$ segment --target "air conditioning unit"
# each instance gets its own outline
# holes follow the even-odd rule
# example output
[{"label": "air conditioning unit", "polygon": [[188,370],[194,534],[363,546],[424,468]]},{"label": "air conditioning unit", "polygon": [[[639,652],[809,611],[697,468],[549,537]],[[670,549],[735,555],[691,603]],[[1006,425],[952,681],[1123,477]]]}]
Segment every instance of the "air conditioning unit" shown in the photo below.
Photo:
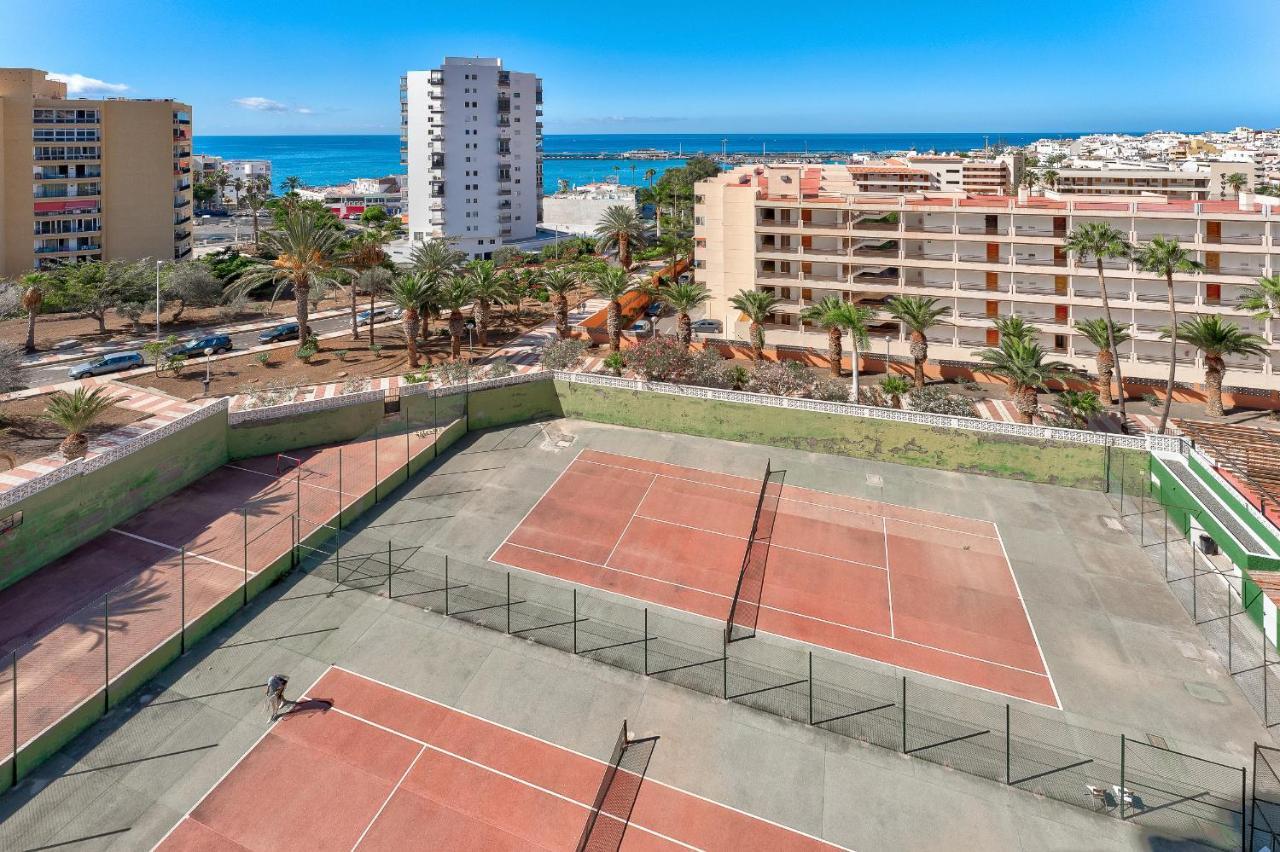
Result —
[{"label": "air conditioning unit", "polygon": [[1201,533],[1198,538],[1198,547],[1203,554],[1211,556],[1219,553],[1218,546],[1212,537],[1207,534]]}]

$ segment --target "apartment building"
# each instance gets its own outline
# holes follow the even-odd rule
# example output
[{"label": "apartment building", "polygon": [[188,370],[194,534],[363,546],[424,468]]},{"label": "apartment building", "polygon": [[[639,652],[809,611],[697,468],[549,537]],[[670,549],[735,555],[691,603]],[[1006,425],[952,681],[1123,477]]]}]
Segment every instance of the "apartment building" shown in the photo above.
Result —
[{"label": "apartment building", "polygon": [[[727,304],[730,296],[743,289],[768,289],[781,301],[765,329],[769,344],[825,349],[825,332],[799,319],[804,308],[829,295],[879,309],[870,354],[909,358],[909,339],[883,309],[889,297],[908,294],[937,298],[948,310],[944,323],[929,331],[932,360],[957,367],[976,364],[978,350],[998,343],[992,320],[1015,313],[1039,326],[1041,344],[1059,359],[1092,371],[1096,349],[1074,328],[1076,322],[1103,315],[1095,264],[1080,265],[1064,248],[1065,235],[1083,222],[1108,222],[1138,245],[1159,234],[1178,239],[1206,266],[1202,272],[1174,275],[1175,300],[1182,316],[1217,313],[1270,341],[1266,357],[1229,358],[1228,385],[1266,392],[1280,390],[1280,321],[1260,320],[1239,308],[1239,301],[1260,276],[1280,272],[1280,200],[1246,194],[1238,200],[1197,202],[1164,198],[1014,196],[919,192],[877,195],[849,191],[846,166],[775,165],[740,167],[697,184],[695,202],[695,278],[712,291],[707,316],[723,321],[726,336],[746,341],[748,324]],[[1158,385],[1167,375],[1169,346],[1159,335],[1168,322],[1165,281],[1121,258],[1104,262],[1113,317],[1130,327],[1134,339],[1120,347],[1126,377]],[[1179,353],[1178,381],[1195,385],[1203,380],[1203,361],[1189,346]]]},{"label": "apartment building", "polygon": [[310,187],[297,190],[301,198],[319,201],[341,219],[359,218],[368,208],[381,207],[389,216],[398,218],[403,215],[405,203],[404,180],[402,176],[388,176],[380,178],[358,178],[346,184],[323,187]]},{"label": "apartment building", "polygon": [[407,166],[409,231],[412,242],[446,236],[471,257],[488,257],[502,245],[535,238],[541,215],[542,189],[542,85],[537,75],[504,69],[500,59],[447,57],[440,68],[409,72],[401,79],[402,163]]},{"label": "apartment building", "polygon": [[30,269],[89,259],[181,259],[192,255],[191,107],[168,99],[68,99],[66,84],[48,79],[44,70],[0,68],[0,276],[13,276]]},{"label": "apartment building", "polygon": [[1250,189],[1258,182],[1257,169],[1254,163],[1215,160],[1189,164],[1188,168],[1159,168],[1101,164],[1077,167],[1060,167],[1052,188],[1061,194],[1080,195],[1129,196],[1157,195],[1176,200],[1216,200],[1233,198],[1237,192],[1227,184],[1226,177],[1234,173],[1245,174]]},{"label": "apartment building", "polygon": [[[958,191],[976,194],[1003,194],[1015,190],[1023,173],[1025,158],[1021,151],[991,159],[981,159],[949,155],[909,155],[848,165],[848,178],[854,191],[864,193],[905,193],[929,191]],[[828,176],[833,181],[845,182],[844,171]]]}]

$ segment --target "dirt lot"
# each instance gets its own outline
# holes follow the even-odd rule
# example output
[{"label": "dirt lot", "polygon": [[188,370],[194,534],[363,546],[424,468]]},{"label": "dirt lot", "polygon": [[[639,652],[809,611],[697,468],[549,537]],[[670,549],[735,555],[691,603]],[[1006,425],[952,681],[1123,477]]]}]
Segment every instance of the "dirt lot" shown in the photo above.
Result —
[{"label": "dirt lot", "polygon": [[[106,318],[107,335],[99,334],[97,320],[68,313],[64,314],[44,314],[38,317],[36,327],[36,345],[39,350],[51,350],[61,341],[76,339],[89,343],[103,343],[142,336],[147,337],[154,333],[154,314],[144,314],[137,328],[127,319],[110,312]],[[179,336],[194,328],[256,321],[276,317],[293,317],[294,307],[292,300],[279,300],[269,312],[269,302],[249,302],[242,311],[231,314],[220,308],[190,308],[184,311],[178,324],[170,322],[172,310],[165,310],[161,324],[162,334],[175,334]],[[25,344],[28,320],[24,317],[0,321],[0,341]],[[345,297],[323,299],[316,311],[325,311],[349,306],[349,302]]]},{"label": "dirt lot", "polygon": [[[19,464],[56,452],[58,446],[66,435],[61,428],[42,417],[48,395],[0,402],[0,452],[12,453]],[[98,421],[87,433],[91,439],[111,430],[145,418],[145,413],[113,406],[107,409]],[[0,460],[0,470],[7,468],[7,463]]]},{"label": "dirt lot", "polygon": [[[375,339],[383,348],[377,356],[368,349],[367,328],[358,343],[346,335],[321,341],[322,349],[305,364],[295,357],[296,345],[270,350],[270,359],[265,366],[258,362],[256,353],[210,362],[210,396],[230,395],[260,389],[305,386],[343,380],[401,375],[409,371],[404,340],[398,324],[378,326]],[[497,313],[487,347],[473,346],[469,356],[476,359],[487,356],[530,329],[543,323],[551,315],[549,306],[528,302],[518,316]],[[169,373],[141,375],[123,380],[186,399],[202,398],[205,363],[195,358],[176,378]],[[422,365],[435,364],[449,359],[450,347],[446,320],[433,320],[419,344]],[[463,358],[468,357],[467,338],[463,337]],[[343,359],[338,354],[340,350],[348,351]]]}]

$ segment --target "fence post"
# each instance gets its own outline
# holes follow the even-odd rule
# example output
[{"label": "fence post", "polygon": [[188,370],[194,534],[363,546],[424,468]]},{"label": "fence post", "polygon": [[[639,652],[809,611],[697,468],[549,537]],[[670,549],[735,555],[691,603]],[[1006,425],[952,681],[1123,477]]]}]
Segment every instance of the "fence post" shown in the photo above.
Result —
[{"label": "fence post", "polygon": [[109,594],[104,594],[103,598],[104,636],[104,715],[109,709],[109,686],[110,678],[109,655]]},{"label": "fence post", "polygon": [[[1245,768],[1241,766],[1241,790],[1242,796],[1241,800],[1242,852],[1246,852],[1250,848],[1252,835],[1250,821],[1251,814],[1247,797],[1248,793],[1247,772]],[[1257,745],[1255,742],[1255,754]]]},{"label": "fence post", "polygon": [[379,423],[375,422],[374,440],[373,444],[374,450],[374,459],[375,485],[374,492],[375,504],[379,499],[379,478],[378,467],[379,448],[378,429]]},{"label": "fence post", "polygon": [[387,542],[387,555],[388,559],[387,572],[387,587],[388,599],[392,600],[392,545],[390,541]]},{"label": "fence post", "polygon": [[247,507],[242,507],[241,511],[242,515],[242,527],[243,551],[243,562],[247,569],[249,558],[249,541],[248,532]]},{"label": "fence post", "polygon": [[343,448],[339,446],[338,465],[338,501],[337,524],[338,529],[341,530],[343,525],[343,512],[344,508],[343,487]]},{"label": "fence post", "polygon": [[572,646],[573,652],[576,656],[578,652],[577,629],[578,618],[577,601],[577,591],[576,586],[571,590],[572,594]]},{"label": "fence post", "polygon": [[18,725],[19,718],[18,707],[18,653],[16,648],[12,653],[12,702],[13,706],[12,715],[12,785],[16,786],[19,780],[18,759],[18,748],[19,744]]},{"label": "fence post", "polygon": [[643,650],[644,672],[647,677],[649,673],[649,639],[648,616],[648,610],[645,606],[643,613],[644,617],[643,624]]},{"label": "fence post", "polygon": [[1112,445],[1108,442],[1104,448],[1104,493],[1110,493],[1111,489],[1110,484],[1111,455]]},{"label": "fence post", "polygon": [[902,753],[907,753],[907,679],[905,675],[902,677],[901,700],[901,717]]},{"label": "fence post", "polygon": [[811,649],[808,654],[808,719],[811,726],[814,724],[814,701],[813,670],[813,654]]},{"label": "fence post", "polygon": [[186,647],[185,646],[185,545],[180,550],[180,654],[185,654]]},{"label": "fence post", "polygon": [[1006,721],[1005,740],[1006,751],[1005,758],[1005,771],[1006,785],[1011,785],[1011,705],[1006,703],[1005,723]]},{"label": "fence post", "polygon": [[1125,781],[1125,765],[1126,743],[1126,735],[1122,733],[1120,739],[1121,750],[1120,759],[1120,788],[1119,803],[1120,819],[1125,820],[1125,797],[1127,791]]},{"label": "fence post", "polygon": [[449,593],[450,589],[449,576],[449,568],[448,553],[444,554],[444,577],[445,615],[449,617]]},{"label": "fence post", "polygon": [[506,624],[505,634],[510,635],[511,631],[511,574],[508,570],[506,574],[506,604],[505,608]]},{"label": "fence post", "polygon": [[722,678],[723,696],[725,700],[729,700],[728,675],[727,669],[728,661],[728,647],[727,634],[722,634]]}]

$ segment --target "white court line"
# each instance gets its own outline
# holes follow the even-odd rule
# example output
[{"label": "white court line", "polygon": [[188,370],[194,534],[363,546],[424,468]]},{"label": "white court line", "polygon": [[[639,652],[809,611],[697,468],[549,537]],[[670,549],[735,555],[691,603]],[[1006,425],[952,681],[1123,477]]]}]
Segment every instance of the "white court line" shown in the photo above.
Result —
[{"label": "white court line", "polygon": [[1044,675],[1048,680],[1058,707],[1062,707],[1061,700],[1050,672],[1043,648],[1036,633],[1034,622],[1030,616],[1017,579],[1002,538],[997,527],[997,536],[1005,562],[1012,580],[1020,603],[1023,609],[1025,619],[1031,630],[1044,670]]},{"label": "white court line", "polygon": [[[283,485],[293,482],[298,482],[307,487],[338,493],[355,493],[353,492],[340,492],[339,489],[307,482],[302,482],[299,476],[291,477],[275,475],[227,463],[222,467],[234,470],[253,474],[270,479]],[[263,494],[250,499],[260,499]]]},{"label": "white court line", "polygon": [[[427,748],[426,743],[420,743],[420,749],[402,775],[393,787],[384,801],[375,813],[352,847],[353,852],[358,848],[392,799]],[[341,714],[365,722],[369,721],[336,708],[330,708]]]},{"label": "white court line", "polygon": [[[331,668],[458,714],[584,759],[604,767],[611,765],[606,761],[478,715],[335,664]],[[838,849],[847,849],[832,842],[786,825],[709,798],[646,775],[645,783],[654,784],[751,819]],[[546,791],[560,798],[567,798],[559,794]],[[531,786],[535,786],[521,779],[515,779]],[[650,830],[644,829],[649,833],[661,836]],[[459,759],[470,762],[466,757]],[[490,770],[501,774],[499,770]],[[378,723],[369,722],[372,726]]]},{"label": "white court line", "polygon": [[509,532],[490,555],[490,557],[507,544],[511,535],[521,527],[538,507],[551,493],[570,469],[578,460],[584,448],[579,448],[566,466],[555,478],[552,483]]},{"label": "white court line", "polygon": [[[248,749],[234,761],[231,765],[214,783],[182,816],[161,838],[151,849],[155,852],[179,826],[187,820],[191,815],[253,751],[273,730],[275,723],[269,723],[267,727]],[[325,669],[301,695],[305,695],[319,683],[329,669]]]},{"label": "white court line", "polygon": [[887,519],[882,518],[882,522],[884,538],[884,566],[886,581],[886,586],[890,626],[890,635],[896,638],[893,617],[893,608],[892,591],[887,524]]},{"label": "white court line", "polygon": [[[420,751],[352,848],[353,852],[363,840],[423,753],[429,750],[527,787],[540,793],[590,811],[594,806],[582,802],[524,779],[400,731],[391,728],[335,706],[331,711],[379,730],[402,738],[420,746]],[[697,848],[634,822],[628,822],[629,826],[688,849]],[[505,830],[498,824],[499,830]]]},{"label": "white court line", "polygon": [[650,482],[640,500],[632,511],[630,516],[626,524],[616,540],[614,545],[604,562],[604,566],[607,567],[610,560],[625,537],[636,517],[638,510],[643,504],[654,484],[657,480],[657,476],[653,475]]},{"label": "white court line", "polygon": [[[771,542],[769,546],[770,550],[780,550],[789,551],[875,569],[884,571],[884,567],[860,561],[783,545],[776,545]],[[637,513],[634,517],[676,527],[702,532],[721,537],[733,539],[737,541],[747,541],[746,537],[676,522]]]},{"label": "white court line", "polygon": [[[234,570],[243,573],[244,565],[239,566],[228,563],[197,553],[185,550],[184,548],[172,545],[112,527],[110,531],[126,537],[164,548],[176,553],[183,552],[188,556],[193,557]],[[250,571],[249,574],[256,574],[256,571]]]},{"label": "white court line", "polygon": [[[931,650],[941,653],[1039,677],[1047,677],[1047,672],[1038,672],[940,647],[838,622],[761,603],[758,608],[776,612],[850,631],[883,638],[889,638],[901,643]],[[519,548],[613,572],[731,601],[732,596],[701,588],[587,561],[516,543],[510,543],[511,547]],[[540,576],[551,576],[566,582],[583,585],[574,581],[498,560],[490,557],[489,562]],[[596,590],[618,595],[651,606],[655,602],[596,586],[590,586]],[[666,604],[656,604],[674,609],[678,611],[716,621],[720,620]],[[914,671],[919,671],[902,665],[879,660],[883,663]],[[802,642],[806,641],[783,635],[781,638]],[[918,672],[935,677],[941,677],[927,672]],[[964,681],[952,681],[971,685]],[[840,649],[823,646],[836,651]]]}]

